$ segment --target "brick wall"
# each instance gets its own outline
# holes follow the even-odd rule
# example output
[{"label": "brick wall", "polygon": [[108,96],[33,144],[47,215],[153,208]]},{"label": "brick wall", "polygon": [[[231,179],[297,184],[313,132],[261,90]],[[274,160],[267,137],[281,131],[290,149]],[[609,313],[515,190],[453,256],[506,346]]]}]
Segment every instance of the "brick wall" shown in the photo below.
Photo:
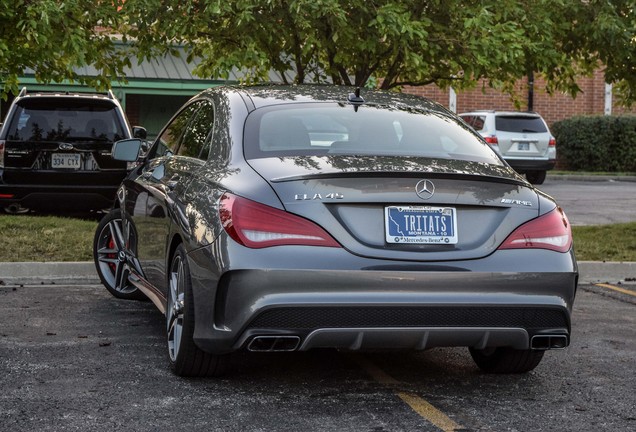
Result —
[{"label": "brick wall", "polygon": [[126,115],[131,125],[140,125],[140,95],[134,94],[126,94],[126,100],[125,107]]},{"label": "brick wall", "polygon": [[[549,124],[577,115],[604,115],[605,95],[605,85],[603,71],[598,69],[592,77],[584,77],[579,79],[578,84],[582,91],[574,98],[561,93],[549,95],[545,92],[545,82],[541,79],[535,79],[534,94],[534,110],[543,116]],[[509,96],[488,87],[486,81],[481,81],[475,89],[457,92],[457,113],[478,109],[516,110]],[[443,90],[434,85],[406,88],[404,92],[420,95],[434,100],[447,107],[449,102],[449,90]],[[636,114],[636,107],[628,109],[620,105],[614,95],[612,114]],[[526,81],[522,80],[517,86],[523,110],[527,108],[527,88]]]}]

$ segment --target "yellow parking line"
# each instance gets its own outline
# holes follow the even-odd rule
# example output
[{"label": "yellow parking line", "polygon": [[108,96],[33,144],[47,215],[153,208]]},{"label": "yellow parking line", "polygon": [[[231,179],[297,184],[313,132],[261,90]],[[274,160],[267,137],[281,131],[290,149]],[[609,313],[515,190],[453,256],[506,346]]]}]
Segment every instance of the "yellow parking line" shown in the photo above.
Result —
[{"label": "yellow parking line", "polygon": [[599,283],[600,284],[595,284],[596,286],[605,288],[613,290],[619,292],[636,297],[636,292],[631,290],[629,290],[611,285],[607,284]]},{"label": "yellow parking line", "polygon": [[[395,390],[395,394],[414,410],[418,414],[423,418],[440,429],[445,432],[452,432],[464,429],[463,427],[455,422],[424,399],[414,394]],[[372,377],[379,383],[387,386],[394,387],[401,384],[399,381],[389,375],[367,359],[359,355],[355,355],[351,357]]]},{"label": "yellow parking line", "polygon": [[413,394],[399,392],[396,394],[416,412],[421,416],[440,429],[445,432],[453,432],[464,428],[459,425],[439,410],[423,399]]}]

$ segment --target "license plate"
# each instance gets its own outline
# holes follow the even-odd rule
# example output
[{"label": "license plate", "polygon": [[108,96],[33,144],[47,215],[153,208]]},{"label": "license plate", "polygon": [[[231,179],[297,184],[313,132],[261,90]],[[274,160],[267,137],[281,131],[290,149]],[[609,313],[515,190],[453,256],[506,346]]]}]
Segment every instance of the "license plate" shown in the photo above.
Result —
[{"label": "license plate", "polygon": [[81,159],[80,154],[72,154],[56,153],[51,154],[51,164],[52,168],[57,169],[80,169],[81,165]]},{"label": "license plate", "polygon": [[456,209],[451,207],[407,206],[387,206],[385,210],[385,239],[387,243],[432,244],[456,244],[458,241]]},{"label": "license plate", "polygon": [[526,142],[525,143],[521,142],[517,144],[518,146],[518,150],[521,151],[529,151],[530,149],[530,144]]}]

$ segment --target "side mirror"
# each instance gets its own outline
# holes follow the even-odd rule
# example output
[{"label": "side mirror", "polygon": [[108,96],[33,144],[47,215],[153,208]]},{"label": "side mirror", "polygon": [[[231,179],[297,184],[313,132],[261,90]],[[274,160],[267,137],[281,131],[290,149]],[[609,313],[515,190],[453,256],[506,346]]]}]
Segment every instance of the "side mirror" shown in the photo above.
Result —
[{"label": "side mirror", "polygon": [[142,140],[147,138],[147,132],[145,128],[140,126],[133,126],[132,129],[133,137],[136,138],[142,139]]},{"label": "side mirror", "polygon": [[134,138],[132,139],[121,140],[114,143],[111,152],[113,159],[123,161],[132,162],[137,161],[142,144],[142,140],[140,139]]}]

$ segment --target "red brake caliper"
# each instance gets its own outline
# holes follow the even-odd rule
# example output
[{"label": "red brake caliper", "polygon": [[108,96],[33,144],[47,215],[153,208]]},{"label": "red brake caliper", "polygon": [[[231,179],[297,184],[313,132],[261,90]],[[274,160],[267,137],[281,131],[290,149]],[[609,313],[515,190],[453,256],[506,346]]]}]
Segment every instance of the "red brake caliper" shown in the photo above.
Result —
[{"label": "red brake caliper", "polygon": [[[114,238],[111,236],[109,240],[108,247],[110,249],[114,249],[115,245]],[[113,273],[116,271],[116,265],[112,262],[108,264],[110,268]],[[117,258],[117,255],[114,253],[112,253],[107,255],[110,258]]]}]

